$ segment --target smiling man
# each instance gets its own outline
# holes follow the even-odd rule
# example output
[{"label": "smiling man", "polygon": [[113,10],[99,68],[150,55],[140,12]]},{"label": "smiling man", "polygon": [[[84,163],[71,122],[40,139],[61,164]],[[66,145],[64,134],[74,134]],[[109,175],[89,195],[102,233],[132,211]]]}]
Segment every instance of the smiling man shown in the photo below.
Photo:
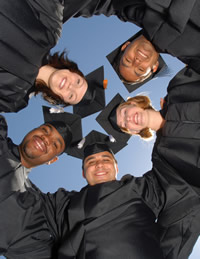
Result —
[{"label": "smiling man", "polygon": [[[117,176],[118,170],[117,162],[112,151],[105,145],[96,143],[95,146],[88,146],[86,150],[85,151],[88,155],[85,159],[83,165],[83,177],[86,178],[87,182],[92,186],[96,184],[111,181],[116,180]],[[90,150],[95,148],[96,152],[97,152],[98,148],[101,152],[95,153],[93,154],[94,151]]]},{"label": "smiling man", "polygon": [[[77,152],[72,151],[73,155],[82,159],[83,177],[86,178],[88,185],[72,197],[67,211],[67,216],[68,226],[62,235],[64,237],[58,250],[58,259],[67,258],[88,259],[93,258],[100,259],[105,258],[114,259],[128,258],[159,259],[163,258],[168,259],[188,258],[192,248],[198,236],[199,230],[194,227],[199,221],[200,216],[199,197],[192,187],[187,184],[173,167],[159,155],[156,144],[153,153],[153,165],[152,169],[141,177],[136,177],[129,175],[124,176],[121,180],[117,180],[118,166],[114,155],[122,142],[108,142],[108,136],[92,130],[86,137],[76,150]],[[185,231],[182,233],[182,224],[184,224]],[[180,210],[176,210],[177,206]]]},{"label": "smiling man", "polygon": [[122,54],[121,52],[121,57],[119,61],[119,72],[121,76],[125,81],[130,82],[141,82],[148,78],[151,74],[156,72],[158,68],[159,64],[158,57],[159,59],[159,54],[155,49],[151,42],[146,39],[142,34],[141,36],[131,42],[127,41],[121,48]]},{"label": "smiling man", "polygon": [[71,133],[67,127],[68,133],[66,139],[66,144],[63,137],[59,132],[59,129],[50,124],[44,124],[28,133],[24,138],[22,142],[19,146],[20,157],[23,166],[27,168],[31,168],[45,163],[51,163],[55,162],[58,158],[57,156],[61,154],[65,149],[66,146],[70,144],[71,138]]},{"label": "smiling man", "polygon": [[[5,118],[0,115],[0,166],[1,164],[0,176],[0,255],[4,255],[8,258],[24,259],[37,258],[42,259],[49,258],[53,258],[52,253],[52,248],[58,232],[55,222],[55,216],[51,208],[51,201],[47,206],[46,211],[44,208],[46,203],[44,200],[48,195],[42,198],[42,195],[38,188],[31,183],[28,176],[31,169],[45,163],[50,164],[56,161],[63,152],[67,152],[73,142],[82,138],[81,117],[80,116],[68,113],[50,113],[49,107],[43,107],[44,117],[45,123],[29,132],[24,138],[20,145],[15,145],[7,135],[7,124]],[[65,200],[67,205],[68,194],[65,194]],[[61,190],[57,195],[63,195]],[[53,200],[54,196],[48,199]],[[54,203],[52,200],[52,207]],[[49,223],[51,227],[49,230]]]}]

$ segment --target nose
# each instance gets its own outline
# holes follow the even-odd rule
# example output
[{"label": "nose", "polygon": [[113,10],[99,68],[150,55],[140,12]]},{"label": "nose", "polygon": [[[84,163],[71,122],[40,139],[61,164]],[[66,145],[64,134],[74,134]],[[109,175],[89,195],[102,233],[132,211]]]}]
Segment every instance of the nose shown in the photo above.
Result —
[{"label": "nose", "polygon": [[102,160],[97,160],[96,162],[96,166],[97,168],[101,168],[103,165],[103,164]]},{"label": "nose", "polygon": [[46,145],[48,146],[50,142],[49,143],[49,138],[47,136],[43,135],[41,137],[45,144]]},{"label": "nose", "polygon": [[136,56],[134,59],[133,65],[134,64],[136,66],[140,65],[142,61],[140,57]]},{"label": "nose", "polygon": [[128,123],[131,119],[129,115],[126,116],[126,120]]}]

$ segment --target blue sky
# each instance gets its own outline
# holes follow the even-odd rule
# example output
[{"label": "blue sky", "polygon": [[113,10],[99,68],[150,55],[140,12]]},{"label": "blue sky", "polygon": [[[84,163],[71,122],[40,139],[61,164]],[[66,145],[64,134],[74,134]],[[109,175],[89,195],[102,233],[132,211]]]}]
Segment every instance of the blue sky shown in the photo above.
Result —
[{"label": "blue sky", "polygon": [[[78,18],[72,19],[64,25],[62,36],[54,50],[58,51],[67,50],[70,58],[79,64],[79,67],[85,75],[94,70],[100,66],[104,65],[105,77],[108,81],[108,86],[106,90],[106,104],[110,101],[115,94],[119,92],[125,99],[130,96],[140,93],[147,94],[152,100],[153,106],[158,110],[160,98],[166,96],[166,89],[169,81],[184,65],[175,58],[168,55],[162,55],[165,61],[170,68],[170,75],[152,80],[144,85],[133,93],[129,94],[125,87],[120,81],[107,60],[106,55],[131,36],[141,29],[130,23],[123,23],[115,17],[105,18],[107,17],[101,16],[87,19],[83,18]],[[68,190],[80,190],[86,183],[82,177],[81,168],[81,161],[75,158],[63,154],[56,163],[49,166],[45,165],[33,169],[30,175],[31,180],[44,192],[55,192],[59,187],[63,187]],[[137,137],[132,137],[129,142],[128,146],[126,147],[116,155],[119,166],[119,179],[125,174],[129,173],[134,175],[139,176],[151,169],[151,154],[154,141],[145,142]],[[39,97],[33,97],[30,102],[28,107],[16,114],[5,114],[8,123],[9,135],[17,145],[20,143],[23,137],[27,132],[43,123],[42,105],[48,105]],[[83,134],[85,136],[93,129],[106,133],[95,120],[97,113],[82,120]],[[196,245],[190,259],[200,259],[200,246]],[[65,110],[71,112],[71,106]]]}]

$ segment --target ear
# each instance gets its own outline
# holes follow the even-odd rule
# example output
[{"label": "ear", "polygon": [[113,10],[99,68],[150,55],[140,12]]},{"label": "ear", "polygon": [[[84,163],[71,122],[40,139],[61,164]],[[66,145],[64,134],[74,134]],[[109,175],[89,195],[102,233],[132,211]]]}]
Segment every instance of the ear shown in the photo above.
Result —
[{"label": "ear", "polygon": [[58,159],[57,155],[56,157],[55,157],[46,163],[48,165],[49,165],[57,161]]},{"label": "ear", "polygon": [[157,71],[159,64],[158,60],[154,66],[153,64],[153,73],[155,73]]},{"label": "ear", "polygon": [[87,178],[85,176],[84,170],[82,170],[82,174],[83,178]]},{"label": "ear", "polygon": [[117,175],[119,171],[118,164],[116,162],[116,175]]},{"label": "ear", "polygon": [[121,50],[122,51],[123,51],[127,48],[126,47],[132,42],[128,41],[122,45]]}]

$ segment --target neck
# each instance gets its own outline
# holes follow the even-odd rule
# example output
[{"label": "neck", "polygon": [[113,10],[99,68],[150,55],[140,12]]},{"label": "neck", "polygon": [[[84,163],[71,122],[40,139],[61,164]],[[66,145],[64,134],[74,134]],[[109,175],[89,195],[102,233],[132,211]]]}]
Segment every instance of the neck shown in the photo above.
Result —
[{"label": "neck", "polygon": [[55,68],[48,65],[46,65],[42,66],[39,70],[39,72],[36,78],[36,80],[40,80],[44,81],[48,88],[49,83],[49,79],[53,72],[54,72],[58,69],[55,69]]},{"label": "neck", "polygon": [[152,130],[157,131],[164,126],[165,121],[161,115],[159,111],[152,110],[150,109],[145,110],[147,111],[149,120],[148,121],[148,126],[146,126],[152,129]]}]

